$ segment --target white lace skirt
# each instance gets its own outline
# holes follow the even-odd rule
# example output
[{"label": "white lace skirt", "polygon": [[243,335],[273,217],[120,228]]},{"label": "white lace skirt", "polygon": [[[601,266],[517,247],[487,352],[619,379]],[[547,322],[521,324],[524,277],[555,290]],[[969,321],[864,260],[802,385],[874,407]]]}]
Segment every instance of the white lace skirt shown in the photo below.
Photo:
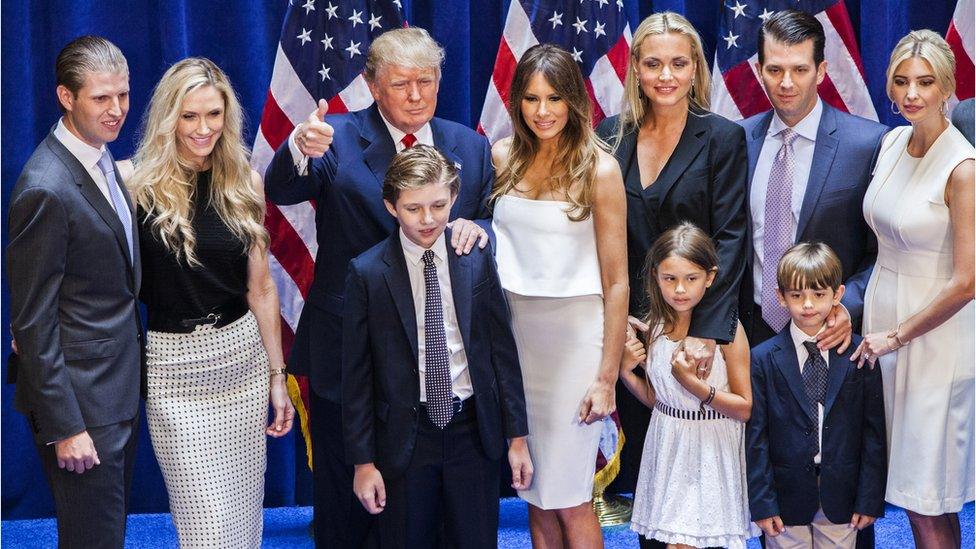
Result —
[{"label": "white lace skirt", "polygon": [[750,522],[744,451],[744,423],[729,418],[707,419],[679,419],[654,410],[645,440],[630,528],[646,538],[676,544],[684,544],[696,547],[712,547],[745,548],[747,539],[760,533]]},{"label": "white lace skirt", "polygon": [[152,445],[165,480],[172,515],[181,547],[240,548],[257,548],[261,546],[266,455],[266,428],[269,390],[268,359],[259,335],[256,319],[249,313],[223,328],[202,327],[191,333],[182,334],[148,331],[147,364],[148,390],[146,409]]}]

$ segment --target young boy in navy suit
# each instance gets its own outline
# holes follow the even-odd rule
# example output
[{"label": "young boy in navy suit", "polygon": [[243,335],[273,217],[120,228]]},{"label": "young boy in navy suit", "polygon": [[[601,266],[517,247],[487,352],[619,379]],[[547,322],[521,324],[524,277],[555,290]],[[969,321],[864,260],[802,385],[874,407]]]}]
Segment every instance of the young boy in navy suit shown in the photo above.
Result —
[{"label": "young boy in navy suit", "polygon": [[456,255],[446,244],[445,228],[460,185],[457,170],[436,148],[417,144],[395,156],[383,183],[383,201],[401,229],[351,262],[346,284],[343,316],[342,409],[347,461],[355,466],[354,491],[366,510],[378,517],[376,536],[381,547],[437,547],[441,535],[446,545],[463,548],[496,548],[498,527],[499,463],[508,438],[508,457],[513,473],[512,487],[518,490],[530,486],[533,471],[526,444],[527,426],[521,373],[507,308],[490,250],[473,249],[469,255]]},{"label": "young boy in navy suit", "polygon": [[860,340],[857,336],[843,354],[818,349],[816,336],[824,329],[827,317],[844,295],[841,263],[830,247],[822,243],[801,243],[789,249],[779,262],[777,274],[779,304],[788,310],[792,320],[781,332],[752,350],[751,369],[754,405],[746,433],[746,450],[751,517],[766,535],[766,548],[798,548],[855,547],[856,533],[883,515],[886,478],[886,441],[880,368],[858,368],[848,359]]}]

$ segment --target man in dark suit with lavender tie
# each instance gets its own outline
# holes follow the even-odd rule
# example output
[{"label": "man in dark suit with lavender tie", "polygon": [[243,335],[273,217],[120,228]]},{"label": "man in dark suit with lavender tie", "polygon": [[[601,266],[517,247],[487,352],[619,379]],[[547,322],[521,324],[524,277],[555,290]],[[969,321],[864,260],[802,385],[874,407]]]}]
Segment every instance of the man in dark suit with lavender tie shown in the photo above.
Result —
[{"label": "man in dark suit with lavender tie", "polygon": [[11,327],[19,352],[13,361],[16,408],[27,416],[55,500],[60,548],[123,548],[136,440],[142,356],[142,336],[137,301],[141,276],[138,240],[132,206],[106,145],[117,138],[128,111],[128,66],[119,49],[103,38],[85,35],[69,43],[56,58],[57,96],[64,116],[29,158],[11,194],[6,258],[11,290]]}]

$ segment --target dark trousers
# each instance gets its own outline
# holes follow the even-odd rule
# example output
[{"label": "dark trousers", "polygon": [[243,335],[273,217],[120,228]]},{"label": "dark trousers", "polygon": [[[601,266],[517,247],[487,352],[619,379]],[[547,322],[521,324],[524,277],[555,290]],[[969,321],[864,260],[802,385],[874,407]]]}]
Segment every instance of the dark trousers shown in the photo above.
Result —
[{"label": "dark trousers", "polygon": [[319,549],[357,549],[364,546],[372,519],[355,496],[353,489],[354,468],[345,462],[340,405],[318,396],[313,389],[310,393],[311,423],[311,432],[313,448],[314,520],[315,546]]},{"label": "dark trousers", "polygon": [[138,415],[131,420],[110,425],[88,428],[87,432],[92,439],[100,464],[80,474],[59,468],[54,444],[38,447],[42,465],[53,495],[56,511],[59,545],[63,549],[120,548],[124,546],[129,498],[138,432]]},{"label": "dark trousers", "polygon": [[413,549],[447,547],[462,549],[496,549],[499,517],[499,462],[486,457],[481,445],[473,401],[469,399],[446,427],[441,429],[432,424],[422,406],[420,413],[418,432],[412,457],[406,471],[394,478],[385,479],[387,498],[386,509],[378,515],[378,537],[382,548]]}]

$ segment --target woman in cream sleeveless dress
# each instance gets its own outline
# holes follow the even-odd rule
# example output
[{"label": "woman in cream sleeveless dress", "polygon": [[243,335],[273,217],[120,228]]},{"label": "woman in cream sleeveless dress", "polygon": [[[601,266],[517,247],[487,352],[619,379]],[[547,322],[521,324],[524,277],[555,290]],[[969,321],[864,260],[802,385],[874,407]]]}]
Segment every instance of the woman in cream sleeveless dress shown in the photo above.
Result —
[{"label": "woman in cream sleeveless dress", "polygon": [[492,154],[497,176],[493,199],[493,222],[499,278],[508,300],[523,378],[529,432],[527,441],[535,472],[529,488],[518,493],[529,505],[529,521],[533,542],[538,546],[559,546],[568,541],[581,546],[602,546],[602,533],[590,503],[602,422],[615,408],[614,390],[627,327],[626,204],[619,168],[613,157],[600,146],[591,126],[590,104],[578,65],[567,52],[553,45],[538,45],[526,51],[515,70],[509,98],[514,137],[494,143]]},{"label": "woman in cream sleeveless dress", "polygon": [[[973,250],[972,227],[974,149],[939,110],[951,90],[951,69],[940,78],[938,57],[951,54],[942,38],[930,31],[913,31],[896,46],[889,76],[889,95],[913,126],[897,127],[885,137],[863,207],[864,217],[879,239],[877,260],[865,294],[864,317],[865,340],[858,351],[871,361],[877,354],[883,377],[889,460],[886,500],[908,510],[918,546],[959,546],[958,513],[965,502],[974,500],[974,406],[976,402],[974,337],[974,306],[971,295]],[[954,212],[969,212],[970,219],[961,219]]]}]

